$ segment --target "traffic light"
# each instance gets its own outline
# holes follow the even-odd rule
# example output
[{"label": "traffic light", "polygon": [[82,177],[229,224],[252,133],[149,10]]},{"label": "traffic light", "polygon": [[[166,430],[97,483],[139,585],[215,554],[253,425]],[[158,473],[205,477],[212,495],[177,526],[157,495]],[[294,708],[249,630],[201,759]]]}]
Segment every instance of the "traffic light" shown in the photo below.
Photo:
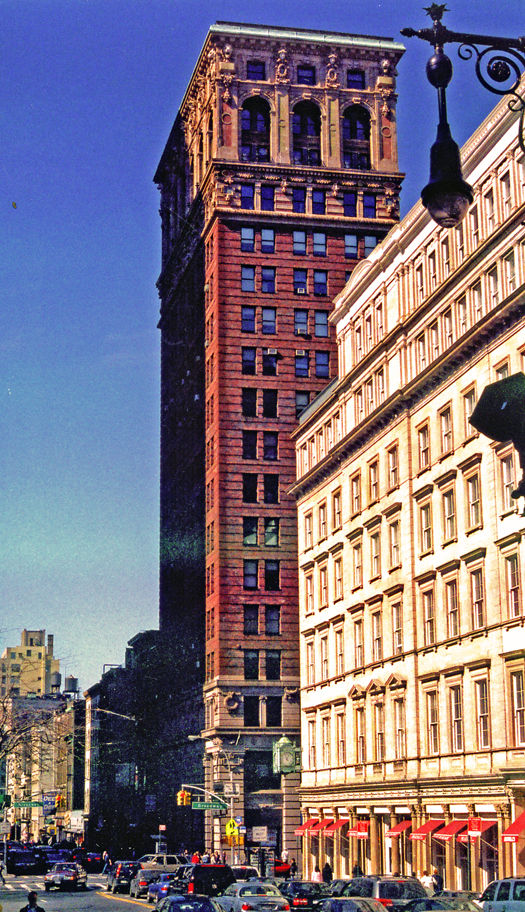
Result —
[{"label": "traffic light", "polygon": [[191,793],[187,791],[183,792],[184,797],[183,804],[190,807],[192,798],[191,797]]},{"label": "traffic light", "polygon": [[185,792],[184,790],[179,790],[177,793],[177,805],[181,806],[182,805],[184,804]]},{"label": "traffic light", "polygon": [[55,796],[55,810],[59,810],[61,806],[62,801],[62,797],[60,793]]}]

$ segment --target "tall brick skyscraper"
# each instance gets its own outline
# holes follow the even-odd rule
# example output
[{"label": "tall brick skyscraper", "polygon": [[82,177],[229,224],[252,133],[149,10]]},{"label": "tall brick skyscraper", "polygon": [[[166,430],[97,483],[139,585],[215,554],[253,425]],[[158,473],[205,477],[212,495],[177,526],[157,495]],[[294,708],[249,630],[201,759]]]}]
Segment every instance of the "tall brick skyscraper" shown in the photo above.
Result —
[{"label": "tall brick skyscraper", "polygon": [[[203,731],[206,787],[236,793],[231,808],[246,824],[248,843],[254,826],[268,826],[268,841],[294,850],[298,811],[298,775],[275,776],[272,771],[272,743],[284,734],[299,740],[299,666],[296,509],[288,490],[295,478],[295,456],[290,434],[307,403],[337,375],[335,345],[328,319],[333,299],[358,261],[366,255],[397,219],[401,176],[398,170],[395,115],[395,66],[404,48],[390,39],[220,22],[210,28],[154,179],[161,189],[162,245],[161,299],[162,379],[160,630],[176,629],[195,657],[195,675],[202,675],[204,712],[196,705],[194,732]],[[208,817],[206,843],[218,849],[224,842],[224,825]],[[172,687],[180,689],[193,682],[179,681],[175,667]]]}]

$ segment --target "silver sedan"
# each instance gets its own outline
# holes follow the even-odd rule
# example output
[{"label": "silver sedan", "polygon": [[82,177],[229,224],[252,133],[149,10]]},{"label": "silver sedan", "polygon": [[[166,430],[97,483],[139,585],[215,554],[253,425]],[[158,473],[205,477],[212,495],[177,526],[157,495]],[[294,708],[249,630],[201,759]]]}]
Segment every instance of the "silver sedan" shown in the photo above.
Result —
[{"label": "silver sedan", "polygon": [[259,912],[287,912],[290,908],[288,899],[284,897],[276,886],[266,881],[237,882],[227,887],[221,895],[217,896],[216,900],[225,912],[250,912],[255,909]]}]

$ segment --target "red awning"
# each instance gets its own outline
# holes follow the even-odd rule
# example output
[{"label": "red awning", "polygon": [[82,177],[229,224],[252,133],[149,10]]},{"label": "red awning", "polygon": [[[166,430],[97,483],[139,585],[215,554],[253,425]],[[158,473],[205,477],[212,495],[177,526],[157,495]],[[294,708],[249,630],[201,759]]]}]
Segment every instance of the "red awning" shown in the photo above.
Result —
[{"label": "red awning", "polygon": [[415,830],[409,835],[409,839],[423,840],[428,835],[438,828],[444,825],[444,819],[431,819]]},{"label": "red awning", "polygon": [[333,822],[333,818],[324,818],[318,821],[310,828],[310,832],[318,831],[326,827]]},{"label": "red awning", "polygon": [[351,837],[355,837],[361,839],[368,839],[369,820],[364,821],[357,821],[356,825],[350,828],[347,833],[347,836]]},{"label": "red awning", "polygon": [[470,841],[475,841],[479,835],[497,824],[497,820],[487,820],[481,819],[478,829],[474,832],[470,831],[460,833],[457,837],[457,841],[464,843],[468,842],[470,836]]},{"label": "red awning", "polygon": [[519,837],[525,829],[525,812],[522,812],[516,819],[502,834],[502,838],[503,842],[510,842],[514,843],[517,842]]},{"label": "red awning", "polygon": [[304,832],[308,829],[312,827],[313,825],[319,823],[318,818],[309,818],[304,822],[294,831],[296,835],[302,834]]},{"label": "red awning", "polygon": [[435,834],[435,838],[448,842],[462,830],[466,830],[468,824],[468,820],[451,820],[445,827]]},{"label": "red awning", "polygon": [[325,833],[330,833],[335,831],[343,827],[344,825],[349,823],[349,820],[345,818],[346,819],[339,819],[330,823],[328,827],[326,828]]},{"label": "red awning", "polygon": [[389,837],[397,837],[403,832],[412,827],[412,820],[403,820],[394,825],[393,827],[386,831],[385,835]]}]

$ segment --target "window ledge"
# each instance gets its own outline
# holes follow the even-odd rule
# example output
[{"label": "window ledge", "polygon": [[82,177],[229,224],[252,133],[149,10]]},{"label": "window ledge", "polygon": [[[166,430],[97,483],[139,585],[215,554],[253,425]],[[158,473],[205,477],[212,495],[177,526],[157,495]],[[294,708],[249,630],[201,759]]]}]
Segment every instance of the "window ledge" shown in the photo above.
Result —
[{"label": "window ledge", "polygon": [[476,531],[480,531],[483,527],[481,523],[477,525],[469,528],[464,531],[467,536],[472,534],[476,532]]}]

